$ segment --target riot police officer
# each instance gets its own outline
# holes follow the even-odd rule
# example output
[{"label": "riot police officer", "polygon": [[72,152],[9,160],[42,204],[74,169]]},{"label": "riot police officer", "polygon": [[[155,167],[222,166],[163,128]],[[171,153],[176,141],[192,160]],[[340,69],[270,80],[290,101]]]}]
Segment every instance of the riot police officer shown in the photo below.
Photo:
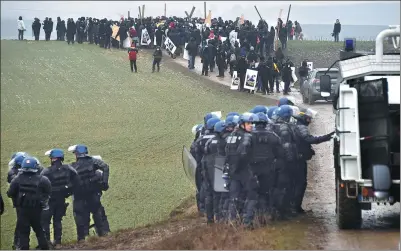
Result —
[{"label": "riot police officer", "polygon": [[[245,208],[244,221],[245,225],[251,227],[253,222],[254,216],[258,202],[262,213],[266,214],[268,210],[269,196],[272,190],[272,186],[274,181],[273,176],[274,170],[273,170],[275,161],[282,158],[281,141],[277,134],[272,131],[267,130],[266,126],[268,122],[268,118],[264,112],[257,113],[258,118],[255,122],[255,129],[251,132],[252,138],[251,136],[250,151],[251,153],[249,165],[249,169],[251,174],[247,188],[247,198],[245,204]],[[267,108],[263,110],[267,113]]]},{"label": "riot police officer", "polygon": [[252,124],[257,118],[253,113],[246,113],[241,115],[239,122],[239,128],[227,137],[226,154],[226,160],[230,181],[229,192],[230,199],[228,217],[230,221],[234,221],[241,215],[244,201],[241,195],[244,191],[246,187],[246,184],[249,178],[249,172],[248,168],[249,160],[249,149],[251,138]]},{"label": "riot police officer", "polygon": [[[201,215],[203,215],[205,211],[205,198],[204,187],[202,186],[203,182],[201,162],[201,160],[203,156],[203,154],[199,155],[197,152],[197,148],[201,143],[203,147],[206,142],[211,136],[203,137],[204,136],[208,133],[206,128],[206,124],[209,119],[212,118],[217,118],[211,113],[207,113],[204,118],[204,125],[201,130],[196,131],[195,139],[191,146],[190,151],[190,152],[194,157],[197,162],[197,166],[195,175],[196,187],[196,197],[198,212]],[[203,148],[200,152],[200,153],[203,152]]]},{"label": "riot police officer", "polygon": [[42,209],[47,207],[48,200],[51,192],[51,184],[48,178],[38,174],[38,164],[35,158],[27,157],[22,161],[21,168],[22,172],[11,181],[10,187],[7,193],[8,196],[13,199],[14,206],[18,208],[17,213],[17,227],[19,234],[19,245],[22,250],[29,250],[29,244],[30,228],[32,227],[37,237],[40,249],[45,250],[49,249],[48,243],[41,225],[41,219]]},{"label": "riot police officer", "polygon": [[315,153],[311,145],[314,144],[319,144],[325,142],[330,141],[335,132],[330,133],[322,136],[314,136],[309,134],[308,126],[311,122],[312,118],[312,111],[309,109],[303,111],[296,117],[297,121],[297,125],[294,131],[297,138],[298,158],[298,167],[293,174],[294,177],[296,177],[294,188],[295,188],[293,209],[296,213],[304,213],[304,210],[302,208],[302,203],[304,195],[306,190],[307,184],[307,161],[312,159],[312,158]]},{"label": "riot police officer", "polygon": [[62,229],[62,218],[65,216],[68,205],[64,200],[71,195],[73,186],[79,183],[77,171],[69,165],[63,164],[64,158],[64,152],[60,149],[52,149],[49,155],[51,162],[51,166],[43,170],[42,175],[46,176],[50,181],[52,185],[52,191],[49,202],[49,207],[47,210],[43,210],[42,219],[42,226],[46,234],[47,240],[50,240],[50,223],[53,218],[54,245],[61,245]]},{"label": "riot police officer", "polygon": [[213,187],[214,183],[214,176],[215,160],[217,153],[218,149],[218,140],[215,139],[220,135],[216,132],[214,130],[215,125],[221,120],[217,118],[212,118],[207,121],[206,128],[213,137],[206,141],[203,152],[203,160],[204,166],[202,167],[206,198],[205,199],[206,214],[207,218],[207,223],[214,223],[215,216],[217,221],[220,221],[220,216],[218,211],[218,207],[220,199],[220,194],[215,192]]},{"label": "riot police officer", "polygon": [[[9,164],[9,170],[7,176],[7,182],[9,183],[19,174],[21,167],[23,161],[27,154],[24,152],[17,152],[12,155]],[[19,247],[19,238],[18,227],[17,224],[14,233],[14,239],[12,249],[18,249]],[[18,207],[14,207],[16,208],[16,214],[18,217]],[[15,205],[15,202],[12,203]]]},{"label": "riot police officer", "polygon": [[[88,155],[88,148],[84,145],[76,145],[73,151],[76,157],[76,162],[73,162],[71,165],[77,172],[79,176],[79,186],[74,187],[73,192],[73,208],[75,221],[77,229],[77,235],[78,241],[84,240],[89,230],[90,214],[92,213],[93,218],[98,231],[98,236],[105,236],[108,232],[106,225],[108,225],[102,211],[101,197],[102,193],[100,192],[108,190],[109,166],[101,160],[93,158]],[[103,174],[100,181],[95,172],[99,169],[103,171]]]},{"label": "riot police officer", "polygon": [[282,105],[274,111],[273,116],[274,120],[274,115],[278,116],[273,127],[275,132],[281,139],[283,151],[283,160],[279,159],[276,161],[275,170],[276,182],[273,191],[273,197],[271,201],[272,215],[274,219],[284,218],[289,217],[291,200],[293,197],[293,190],[291,184],[291,174],[297,167],[298,154],[293,125],[289,122],[294,113],[292,107],[288,105]]},{"label": "riot police officer", "polygon": [[[236,127],[239,120],[239,113],[233,112],[231,112],[227,114],[226,119],[224,122],[224,127],[223,131],[219,133],[221,138],[220,140],[219,138],[218,149],[218,156],[220,157],[224,156],[224,160],[226,155],[225,149],[226,147],[226,140],[229,135],[233,132],[235,127]],[[221,221],[226,221],[227,219],[228,210],[229,206],[229,193],[227,192],[225,193],[221,193],[220,199],[219,210],[221,217]],[[226,188],[228,191],[229,187],[229,180],[228,173],[226,172],[222,174],[225,177],[226,181]],[[222,127],[223,122],[219,122],[214,126],[220,127]],[[217,130],[222,130],[221,128]]]}]

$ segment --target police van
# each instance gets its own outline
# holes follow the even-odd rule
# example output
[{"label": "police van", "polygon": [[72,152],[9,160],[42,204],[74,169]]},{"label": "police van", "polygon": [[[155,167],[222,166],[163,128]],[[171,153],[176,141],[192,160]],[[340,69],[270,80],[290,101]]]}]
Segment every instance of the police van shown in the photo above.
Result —
[{"label": "police van", "polygon": [[[372,204],[385,204],[393,205],[400,200],[400,57],[399,48],[400,26],[396,25],[388,28],[379,33],[376,39],[375,52],[371,53],[360,53],[355,51],[356,39],[344,39],[344,50],[340,51],[340,59],[333,64],[338,63],[340,74],[334,93],[333,108],[335,115],[335,126],[336,136],[334,140],[334,163],[336,184],[336,211],[337,223],[340,229],[351,229],[360,228],[362,221],[362,210],[371,210]],[[322,75],[320,79],[320,90],[323,97],[333,94],[329,75]],[[385,38],[393,42],[395,52],[385,54],[383,49]]]}]

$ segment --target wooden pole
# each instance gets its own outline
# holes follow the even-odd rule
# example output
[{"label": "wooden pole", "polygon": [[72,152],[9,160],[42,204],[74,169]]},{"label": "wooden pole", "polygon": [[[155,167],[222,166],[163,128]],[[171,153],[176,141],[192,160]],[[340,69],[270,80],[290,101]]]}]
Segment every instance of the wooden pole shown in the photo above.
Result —
[{"label": "wooden pole", "polygon": [[166,17],[167,16],[166,13],[166,2],[164,5],[164,16]]},{"label": "wooden pole", "polygon": [[256,4],[254,7],[258,14],[261,20],[263,19],[258,10],[256,6]]},{"label": "wooden pole", "polygon": [[[287,15],[286,26],[289,20],[291,8],[291,4],[290,3],[288,13]],[[288,30],[288,27],[287,28]]]},{"label": "wooden pole", "polygon": [[204,3],[204,17],[206,21],[206,15],[207,17],[206,10],[206,0]]},{"label": "wooden pole", "polygon": [[144,15],[145,9],[145,5],[143,5],[142,8],[142,19],[146,18],[145,17]]},{"label": "wooden pole", "polygon": [[130,11],[128,11],[128,20],[130,17]]},{"label": "wooden pole", "polygon": [[138,14],[142,25],[142,18],[141,11],[141,7],[139,6],[138,5],[139,13]]}]

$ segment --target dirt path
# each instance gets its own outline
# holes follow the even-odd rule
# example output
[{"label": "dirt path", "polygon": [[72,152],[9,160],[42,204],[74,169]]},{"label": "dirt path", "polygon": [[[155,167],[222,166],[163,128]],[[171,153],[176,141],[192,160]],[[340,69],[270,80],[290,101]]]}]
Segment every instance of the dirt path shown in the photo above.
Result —
[{"label": "dirt path", "polygon": [[[400,211],[399,204],[392,206],[373,206],[371,211],[363,211],[364,222],[361,230],[353,231],[339,231],[336,225],[334,175],[332,150],[332,143],[324,143],[313,147],[316,154],[309,164],[308,186],[303,206],[309,212],[304,216],[285,222],[276,223],[253,231],[248,231],[223,225],[206,226],[204,219],[197,217],[194,206],[178,214],[165,222],[152,226],[131,230],[123,230],[107,237],[90,239],[85,243],[78,245],[70,245],[62,248],[81,249],[197,249],[319,249],[334,249],[339,250],[362,249],[371,249],[392,250],[397,249],[400,238]],[[331,132],[334,128],[334,117],[331,104],[317,102],[312,108],[318,112],[315,122],[310,125],[310,130],[313,135],[321,135]],[[166,59],[163,63],[192,75],[200,75],[200,62],[196,61],[196,69],[191,72],[187,69],[187,62],[180,57],[174,60]],[[211,73],[209,77],[197,76],[226,86],[231,83],[227,73],[224,80],[216,78],[217,73]],[[268,103],[273,104],[275,100],[282,96],[277,94],[263,97],[259,94],[255,94]],[[293,89],[292,95],[297,105],[302,105],[300,93]],[[244,93],[238,93],[238,95],[252,95]],[[221,88],[216,86],[216,90],[221,91]]]}]

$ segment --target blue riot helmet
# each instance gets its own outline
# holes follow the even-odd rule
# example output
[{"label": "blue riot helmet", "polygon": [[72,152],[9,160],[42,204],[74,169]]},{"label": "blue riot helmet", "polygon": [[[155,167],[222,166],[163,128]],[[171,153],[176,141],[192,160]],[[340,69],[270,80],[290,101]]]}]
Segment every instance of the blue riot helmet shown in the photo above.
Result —
[{"label": "blue riot helmet", "polygon": [[268,110],[266,106],[258,105],[253,108],[253,113],[256,114],[257,114],[261,112],[265,114],[267,114]]},{"label": "blue riot helmet", "polygon": [[260,112],[256,114],[258,117],[258,122],[261,123],[268,123],[269,121],[269,120],[266,114],[262,112]]},{"label": "blue riot helmet", "polygon": [[226,115],[226,119],[227,118],[230,116],[240,116],[240,114],[236,112],[230,112]]},{"label": "blue riot helmet", "polygon": [[16,156],[21,155],[25,155],[28,153],[24,152],[15,152],[17,153],[13,153],[10,160],[14,159]]},{"label": "blue riot helmet", "polygon": [[293,102],[286,97],[281,97],[283,98],[280,98],[277,104],[278,104],[278,108],[279,107],[283,105],[289,105],[293,106],[294,104],[294,102]]},{"label": "blue riot helmet", "polygon": [[52,159],[61,159],[59,160],[64,161],[64,153],[62,149],[52,149],[50,152],[49,157]]},{"label": "blue riot helmet", "polygon": [[23,172],[37,172],[39,169],[38,163],[36,159],[36,158],[31,157],[27,157],[25,158],[24,158],[22,163],[21,168]]},{"label": "blue riot helmet", "polygon": [[88,152],[88,150],[87,146],[79,144],[75,146],[75,150],[72,152],[78,157],[83,157],[87,156]]},{"label": "blue riot helmet", "polygon": [[224,132],[225,128],[226,128],[226,124],[225,121],[221,121],[217,122],[214,126],[214,132],[220,133]]},{"label": "blue riot helmet", "polygon": [[275,106],[271,106],[273,107],[269,107],[267,114],[268,118],[271,119],[272,119],[273,112],[279,107]]},{"label": "blue riot helmet", "polygon": [[25,153],[24,155],[20,154],[22,155],[18,155],[13,159],[14,161],[14,165],[17,166],[21,166],[23,162],[23,160],[27,157]]},{"label": "blue riot helmet", "polygon": [[219,119],[217,118],[212,117],[214,118],[210,118],[206,123],[206,129],[209,130],[213,130],[216,123],[222,120]]},{"label": "blue riot helmet", "polygon": [[228,115],[225,121],[226,126],[229,127],[235,127],[237,123],[234,122],[234,116],[230,115],[229,117]]},{"label": "blue riot helmet", "polygon": [[276,113],[277,117],[283,120],[288,122],[291,118],[293,114],[293,112],[291,106],[287,105],[281,105],[276,111]]},{"label": "blue riot helmet", "polygon": [[253,123],[257,121],[258,121],[258,117],[255,114],[251,113],[245,113],[241,115],[239,120],[239,124],[248,123]]},{"label": "blue riot helmet", "polygon": [[204,118],[204,124],[206,125],[208,120],[212,118],[217,118],[217,116],[211,113],[207,113]]}]

